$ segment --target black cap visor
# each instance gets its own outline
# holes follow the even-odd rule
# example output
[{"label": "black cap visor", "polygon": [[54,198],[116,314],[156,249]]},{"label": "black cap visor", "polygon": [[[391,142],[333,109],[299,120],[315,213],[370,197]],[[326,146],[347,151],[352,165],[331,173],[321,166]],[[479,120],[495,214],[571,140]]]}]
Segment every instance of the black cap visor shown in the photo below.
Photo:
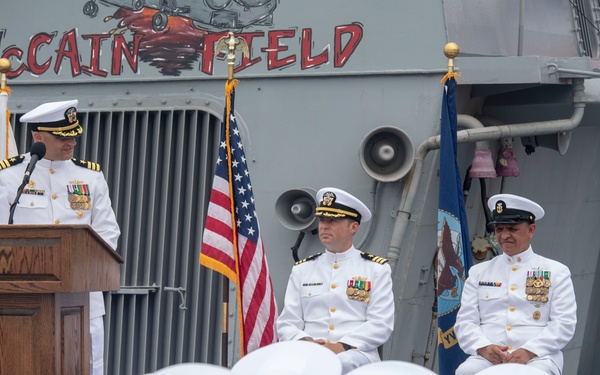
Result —
[{"label": "black cap visor", "polygon": [[492,219],[491,224],[498,224],[502,223],[507,224],[516,224],[524,222],[535,223],[535,216],[530,212],[513,209],[507,209],[501,214],[494,213]]}]

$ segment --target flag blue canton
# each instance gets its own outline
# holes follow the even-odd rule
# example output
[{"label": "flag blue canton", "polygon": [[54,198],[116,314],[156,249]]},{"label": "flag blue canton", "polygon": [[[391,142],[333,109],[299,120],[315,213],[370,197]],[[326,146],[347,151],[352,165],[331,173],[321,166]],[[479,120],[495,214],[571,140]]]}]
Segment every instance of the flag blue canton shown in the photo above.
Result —
[{"label": "flag blue canton", "polygon": [[[240,134],[234,114],[232,105],[230,119],[230,142],[232,159],[231,163],[232,173],[232,179],[231,183],[233,196],[236,221],[238,234],[246,237],[257,244],[259,234],[257,216],[255,210],[255,206],[251,183],[245,155]],[[228,130],[222,125],[222,133],[217,166],[216,175],[226,180],[229,180],[228,171],[226,137],[224,133]]]},{"label": "flag blue canton", "polygon": [[451,77],[446,81],[443,98],[440,135],[440,174],[438,224],[438,242],[437,267],[438,329],[439,375],[454,375],[456,369],[467,357],[458,344],[458,340],[454,331],[454,327],[462,293],[463,286],[472,263],[468,230],[460,173],[457,163],[457,118],[455,97],[456,83],[455,78]]}]

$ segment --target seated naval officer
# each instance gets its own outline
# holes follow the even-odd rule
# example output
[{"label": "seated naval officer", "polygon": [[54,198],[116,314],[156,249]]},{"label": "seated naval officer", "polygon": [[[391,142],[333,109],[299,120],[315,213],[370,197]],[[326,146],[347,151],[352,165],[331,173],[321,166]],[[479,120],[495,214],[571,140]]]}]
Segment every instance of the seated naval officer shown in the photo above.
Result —
[{"label": "seated naval officer", "polygon": [[366,364],[380,361],[378,347],[386,342],[392,333],[394,321],[394,301],[392,289],[391,270],[386,259],[359,251],[353,245],[352,240],[361,223],[370,220],[371,214],[368,208],[359,200],[345,191],[334,188],[323,188],[317,194],[318,206],[315,214],[319,219],[318,229],[320,242],[325,246],[325,251],[296,262],[289,279],[282,312],[277,321],[278,340],[307,340],[322,345],[336,353],[342,364],[342,370],[344,374],[353,369]]},{"label": "seated naval officer", "polygon": [[[26,123],[30,126],[34,142],[43,142],[46,152],[37,153],[32,150],[35,155],[43,157],[37,163],[14,211],[13,224],[88,224],[115,250],[120,232],[111,204],[108,187],[98,164],[72,158],[77,138],[83,134],[83,129],[77,118],[77,100],[44,103],[20,117],[21,123]],[[30,153],[0,161],[0,222],[5,225],[9,221],[9,206],[14,202],[18,188],[24,180],[24,173],[31,158]],[[91,292],[90,299],[91,375],[103,375],[103,361],[104,339],[103,317],[105,310],[102,292]]]},{"label": "seated naval officer", "polygon": [[495,235],[504,254],[471,267],[462,295],[461,306],[457,316],[455,329],[460,347],[470,356],[456,371],[457,375],[475,374],[485,368],[503,363],[520,363],[540,369],[549,374],[562,374],[563,356],[561,351],[573,336],[576,325],[576,302],[569,269],[565,265],[534,253],[530,242],[536,229],[535,222],[544,216],[544,210],[537,203],[519,196],[508,194],[499,194],[489,198],[488,205],[492,213],[492,221],[495,227]]}]

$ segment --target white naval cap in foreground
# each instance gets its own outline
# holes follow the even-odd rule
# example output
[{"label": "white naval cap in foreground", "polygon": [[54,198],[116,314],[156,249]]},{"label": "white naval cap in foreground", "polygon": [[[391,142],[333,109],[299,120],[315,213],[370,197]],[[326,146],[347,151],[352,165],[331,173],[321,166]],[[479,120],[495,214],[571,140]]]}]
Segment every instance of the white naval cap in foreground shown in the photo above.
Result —
[{"label": "white naval cap in foreground", "polygon": [[224,367],[211,364],[203,363],[181,363],[168,366],[157,371],[146,375],[196,375],[200,374],[205,375],[231,375],[231,370]]},{"label": "white naval cap in foreground", "polygon": [[319,374],[328,375],[340,375],[342,372],[342,366],[340,361],[332,351],[316,343],[299,340],[294,341],[283,341],[271,344],[260,348],[249,353],[240,359],[232,368],[232,375],[315,375]]},{"label": "white naval cap in foreground", "polygon": [[491,366],[477,373],[476,375],[504,375],[508,374],[513,375],[546,375],[546,372],[534,367],[523,364],[513,363],[504,363],[492,366]]},{"label": "white naval cap in foreground", "polygon": [[374,362],[357,368],[347,373],[347,375],[435,375],[437,374],[424,366],[409,362],[394,360],[390,360],[388,361]]}]

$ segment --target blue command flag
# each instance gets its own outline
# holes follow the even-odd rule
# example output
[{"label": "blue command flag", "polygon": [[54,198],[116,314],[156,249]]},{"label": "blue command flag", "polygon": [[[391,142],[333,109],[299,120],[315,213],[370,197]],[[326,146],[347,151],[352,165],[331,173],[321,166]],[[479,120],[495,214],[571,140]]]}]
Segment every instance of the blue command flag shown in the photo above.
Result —
[{"label": "blue command flag", "polygon": [[446,80],[443,99],[440,134],[440,174],[438,224],[437,283],[439,375],[454,375],[456,368],[468,357],[459,346],[454,329],[455,322],[460,303],[463,287],[470,267],[472,263],[468,230],[464,201],[462,191],[462,184],[457,162],[457,118],[455,97],[456,85],[456,79],[452,75]]}]

